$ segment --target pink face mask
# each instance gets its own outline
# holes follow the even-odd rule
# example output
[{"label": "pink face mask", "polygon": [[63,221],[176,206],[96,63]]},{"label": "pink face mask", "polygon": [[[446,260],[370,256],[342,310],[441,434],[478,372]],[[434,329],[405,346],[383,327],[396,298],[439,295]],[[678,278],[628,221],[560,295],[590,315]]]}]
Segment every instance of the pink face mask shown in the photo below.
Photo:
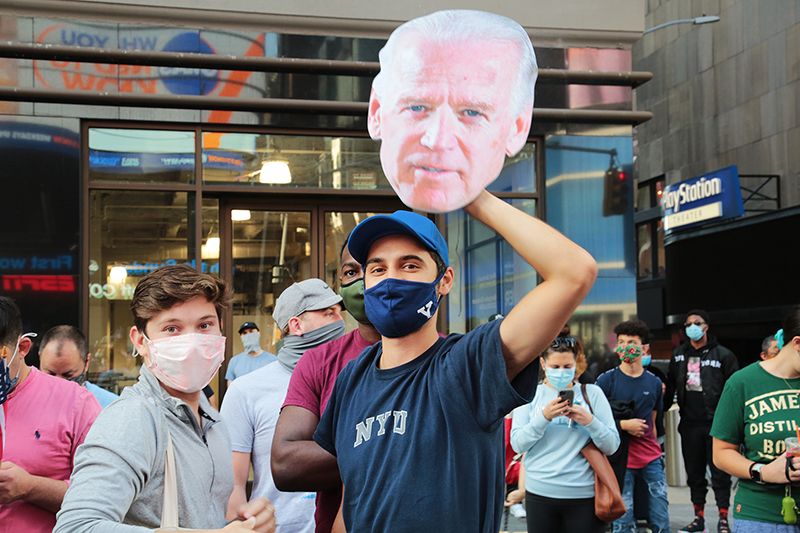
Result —
[{"label": "pink face mask", "polygon": [[226,337],[208,334],[191,333],[177,336],[151,340],[144,336],[147,341],[150,354],[150,361],[147,366],[161,383],[176,390],[187,393],[197,392],[204,388],[210,381],[221,365],[224,358]]}]

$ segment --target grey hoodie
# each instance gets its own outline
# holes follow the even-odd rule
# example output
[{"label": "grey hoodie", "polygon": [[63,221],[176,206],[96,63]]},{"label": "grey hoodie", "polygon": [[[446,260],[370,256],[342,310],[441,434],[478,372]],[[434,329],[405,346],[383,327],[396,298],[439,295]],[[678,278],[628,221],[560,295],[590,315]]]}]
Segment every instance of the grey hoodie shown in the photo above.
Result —
[{"label": "grey hoodie", "polygon": [[204,395],[200,394],[201,427],[187,403],[169,395],[150,371],[142,366],[138,383],[124,390],[120,398],[102,411],[77,451],[69,488],[65,496],[54,533],[90,532],[95,533],[147,532],[160,527],[163,498],[167,429],[172,438],[176,462],[180,527],[214,529],[224,527],[226,507],[233,488],[232,454],[228,433],[217,412],[209,404]]}]

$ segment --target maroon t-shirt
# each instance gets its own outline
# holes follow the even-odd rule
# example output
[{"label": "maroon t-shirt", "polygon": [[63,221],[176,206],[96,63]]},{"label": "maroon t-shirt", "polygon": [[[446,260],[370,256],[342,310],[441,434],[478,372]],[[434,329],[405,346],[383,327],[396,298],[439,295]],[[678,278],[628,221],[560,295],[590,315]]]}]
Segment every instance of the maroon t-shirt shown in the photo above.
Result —
[{"label": "maroon t-shirt", "polygon": [[[304,408],[321,417],[332,393],[337,377],[347,364],[372,344],[362,338],[357,328],[355,330],[335,340],[305,352],[297,364],[291,378],[289,387],[283,407],[290,405]],[[342,494],[341,488],[317,493],[315,518],[316,524],[316,533],[330,533],[334,521],[338,512]]]}]

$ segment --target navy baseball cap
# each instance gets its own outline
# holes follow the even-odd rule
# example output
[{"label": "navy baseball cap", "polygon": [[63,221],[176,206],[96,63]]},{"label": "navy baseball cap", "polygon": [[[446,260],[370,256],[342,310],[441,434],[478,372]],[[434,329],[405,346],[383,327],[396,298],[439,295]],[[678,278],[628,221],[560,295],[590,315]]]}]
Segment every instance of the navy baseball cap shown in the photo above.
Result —
[{"label": "navy baseball cap", "polygon": [[251,322],[244,322],[240,327],[238,331],[239,334],[242,334],[243,331],[247,329],[254,329],[258,331],[260,331],[258,327],[255,323]]},{"label": "navy baseball cap", "polygon": [[418,238],[427,249],[437,252],[447,266],[449,266],[449,256],[447,244],[435,224],[428,218],[410,211],[400,210],[390,215],[374,215],[361,222],[352,232],[348,241],[348,249],[355,260],[362,265],[366,263],[369,250],[375,241],[385,236],[396,234],[406,234]]}]

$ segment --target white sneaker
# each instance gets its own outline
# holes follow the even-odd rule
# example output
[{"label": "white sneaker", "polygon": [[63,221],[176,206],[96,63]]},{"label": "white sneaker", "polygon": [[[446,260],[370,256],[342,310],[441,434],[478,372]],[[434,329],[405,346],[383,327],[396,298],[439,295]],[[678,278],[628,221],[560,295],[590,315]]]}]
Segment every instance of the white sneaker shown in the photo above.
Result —
[{"label": "white sneaker", "polygon": [[527,514],[525,509],[521,503],[517,503],[510,506],[510,512],[514,517],[519,518],[526,518]]}]

